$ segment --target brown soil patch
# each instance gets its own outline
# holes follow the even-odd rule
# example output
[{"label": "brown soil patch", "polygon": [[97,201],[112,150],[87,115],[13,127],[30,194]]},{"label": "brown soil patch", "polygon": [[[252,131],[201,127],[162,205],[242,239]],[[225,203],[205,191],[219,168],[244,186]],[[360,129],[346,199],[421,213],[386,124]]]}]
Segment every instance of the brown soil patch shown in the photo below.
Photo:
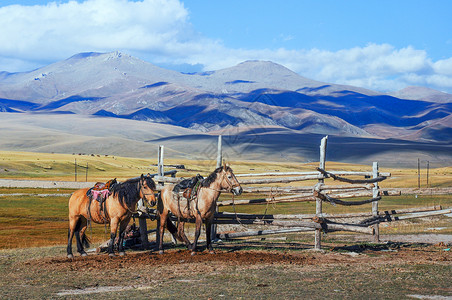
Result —
[{"label": "brown soil patch", "polygon": [[73,259],[61,258],[51,258],[28,261],[27,265],[35,265],[40,268],[50,268],[54,270],[62,269],[84,271],[122,269],[133,269],[147,267],[155,268],[162,267],[169,269],[175,266],[188,265],[194,266],[199,265],[223,267],[235,266],[242,267],[247,267],[259,265],[297,265],[302,266],[332,264],[354,264],[358,263],[375,264],[400,263],[418,264],[427,263],[443,263],[450,264],[452,260],[452,253],[443,249],[442,245],[418,245],[414,247],[410,244],[394,244],[375,248],[369,246],[335,247],[321,252],[315,251],[247,250],[234,251],[221,249],[217,249],[215,255],[204,251],[192,256],[189,250],[168,250],[162,255],[150,251],[128,252],[126,256],[110,257],[104,253],[100,254],[92,254],[86,257],[77,257]]}]

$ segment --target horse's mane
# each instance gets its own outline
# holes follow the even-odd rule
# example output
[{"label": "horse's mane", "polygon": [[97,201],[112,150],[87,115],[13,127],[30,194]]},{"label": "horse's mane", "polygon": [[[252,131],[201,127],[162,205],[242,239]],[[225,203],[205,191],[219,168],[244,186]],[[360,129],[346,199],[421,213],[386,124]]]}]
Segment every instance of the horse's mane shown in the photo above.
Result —
[{"label": "horse's mane", "polygon": [[[204,187],[209,187],[216,179],[217,178],[217,174],[221,172],[224,168],[223,166],[221,166],[213,171],[207,178],[203,180],[202,185]],[[225,171],[231,171],[232,173],[232,169],[228,166],[225,167],[226,168]]]},{"label": "horse's mane", "polygon": [[[131,208],[139,197],[140,189],[140,183],[141,177],[130,179],[122,183],[117,184],[113,186],[112,191],[113,195],[118,196],[118,200],[122,205],[126,205],[129,208]],[[155,182],[153,180],[150,176],[145,176],[146,183],[151,189],[155,190],[156,188]]]}]

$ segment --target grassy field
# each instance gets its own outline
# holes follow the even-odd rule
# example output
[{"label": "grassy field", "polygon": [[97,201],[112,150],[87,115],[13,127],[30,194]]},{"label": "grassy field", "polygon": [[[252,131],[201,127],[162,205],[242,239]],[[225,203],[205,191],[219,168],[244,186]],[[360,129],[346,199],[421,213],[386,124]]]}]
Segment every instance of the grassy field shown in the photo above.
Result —
[{"label": "grassy field", "polygon": [[[129,251],[125,257],[110,258],[106,255],[91,255],[70,260],[66,258],[67,228],[67,202],[73,190],[32,188],[0,188],[0,295],[6,299],[79,299],[117,299],[126,297],[136,299],[172,299],[176,298],[195,299],[285,299],[298,298],[321,299],[376,299],[451,296],[450,278],[452,274],[450,245],[431,245],[407,243],[371,244],[354,239],[354,234],[332,233],[322,236],[322,252],[311,252],[314,240],[313,233],[292,234],[281,237],[256,238],[245,241],[215,244],[217,254],[213,256],[203,252],[193,256],[183,247],[167,250],[163,256],[147,251]],[[105,181],[114,177],[121,181],[145,173],[156,173],[155,158],[140,159],[106,156],[0,152],[0,178],[74,181],[74,162],[77,160],[78,181]],[[452,234],[450,217],[438,217],[380,224],[380,233],[389,235],[431,233]],[[380,202],[380,210],[438,205],[452,208],[452,195],[439,196],[433,195],[425,196],[406,195],[394,197],[384,197]],[[315,204],[310,202],[236,206],[236,212],[278,214],[315,213]],[[248,173],[286,171],[314,171],[317,164],[229,162],[236,173]],[[394,175],[382,183],[382,187],[417,187],[417,170],[407,169],[382,170]],[[185,164],[186,170],[179,171],[178,176],[188,177],[198,174],[207,175],[215,168],[215,161],[166,160],[165,164]],[[430,184],[434,187],[452,186],[452,167],[430,170]],[[108,227],[95,224],[87,230],[94,247],[109,239]],[[347,213],[371,210],[371,205],[356,207],[333,206],[324,203],[323,210],[328,213]],[[370,171],[371,167],[327,162],[327,170]],[[248,199],[259,195],[245,194],[235,199]],[[233,211],[233,207],[220,207],[221,211]],[[299,185],[312,186],[314,182],[310,180]],[[148,222],[148,229],[155,228],[155,222]],[[231,195],[223,194],[221,200],[231,199]],[[193,226],[187,226],[188,234],[193,233]],[[87,163],[89,167],[87,179],[85,171]]]},{"label": "grassy field", "polygon": [[[0,188],[0,249],[56,245],[65,244],[67,237],[67,202],[73,190]],[[123,180],[145,173],[156,173],[155,159],[140,159],[108,156],[51,154],[16,152],[0,152],[0,178],[52,180],[74,180],[75,159],[77,163],[79,181],[105,181],[112,178]],[[452,196],[425,196],[405,195],[394,197],[384,197],[380,204],[380,210],[438,205],[445,207],[452,207]],[[434,218],[431,222],[421,222],[417,219],[398,223],[388,223],[381,227],[382,233],[414,233],[435,232],[435,228],[442,228],[440,233],[451,233],[452,229],[447,218]],[[236,212],[277,214],[314,213],[316,205],[312,202],[298,202],[267,205],[256,205],[236,206]],[[284,171],[314,171],[316,163],[303,164],[241,162],[229,162],[236,173],[250,173]],[[392,177],[381,184],[382,187],[415,187],[417,183],[417,170],[407,169],[380,170],[392,173]],[[214,169],[215,162],[210,161],[168,160],[165,164],[184,164],[187,169],[179,171],[178,176],[189,177],[199,173],[206,176]],[[452,186],[452,167],[430,170],[430,183],[434,186]],[[371,205],[348,207],[323,204],[323,210],[327,213],[349,213],[363,211],[371,211]],[[95,245],[109,238],[104,226],[95,224],[87,230]],[[327,162],[328,170],[341,170],[370,171],[370,166],[355,165]],[[248,199],[259,195],[245,194],[235,199]],[[233,211],[233,207],[221,207],[221,211]],[[43,194],[66,194],[63,196],[39,196]],[[231,195],[224,193],[220,199],[231,199]],[[301,185],[313,185],[315,181],[304,181]],[[149,228],[153,228],[154,222],[149,222]],[[89,166],[87,179],[86,175],[86,165]]]}]

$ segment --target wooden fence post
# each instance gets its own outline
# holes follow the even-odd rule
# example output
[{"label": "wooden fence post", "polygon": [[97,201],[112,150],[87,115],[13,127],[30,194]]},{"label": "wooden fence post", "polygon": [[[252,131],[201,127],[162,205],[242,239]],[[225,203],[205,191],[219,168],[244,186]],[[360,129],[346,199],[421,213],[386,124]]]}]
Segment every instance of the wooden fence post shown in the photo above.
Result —
[{"label": "wooden fence post", "polygon": [[[222,135],[219,135],[218,137],[217,152],[217,162],[216,167],[218,168],[222,166]],[[217,236],[217,223],[216,225],[215,222],[211,225],[211,241],[214,242],[218,241]],[[217,213],[219,212],[218,205],[216,205],[215,212]]]},{"label": "wooden fence post", "polygon": [[[320,151],[320,157],[319,168],[324,170],[325,168],[326,154],[326,148],[328,136],[326,136],[321,140]],[[315,229],[315,249],[320,251],[321,247],[321,229]],[[322,201],[320,198],[316,197],[316,216],[320,217],[322,213]],[[318,182],[323,184],[324,180],[319,178]]]},{"label": "wooden fence post", "polygon": [[139,217],[139,227],[142,249],[148,249],[149,245],[149,242],[147,232],[147,225],[146,218],[142,217]]},{"label": "wooden fence post", "polygon": [[[164,160],[163,162],[164,147],[163,145],[159,145],[158,152],[158,168],[157,173],[159,177],[163,177],[164,175]],[[159,233],[160,223],[161,221],[159,215],[156,219],[156,247],[158,247],[159,243],[160,236]],[[158,182],[158,185],[164,186],[164,182]]]},{"label": "wooden fence post", "polygon": [[[374,225],[373,226],[374,231],[373,236],[373,240],[376,244],[380,241],[379,237],[379,225],[378,223]],[[373,166],[372,170],[373,174],[373,178],[377,178],[379,175],[379,169],[378,162],[373,162]],[[378,216],[378,202],[380,201],[375,201],[373,202],[372,203],[372,215],[374,216]],[[373,198],[375,198],[379,196],[379,189],[378,182],[374,182],[373,193]]]},{"label": "wooden fence post", "polygon": [[[159,145],[158,152],[158,169],[157,174],[158,172],[158,176],[164,176],[164,163],[163,159],[164,155],[164,147],[163,145]],[[160,185],[163,185],[163,182],[159,182]]]},{"label": "wooden fence post", "polygon": [[217,168],[221,167],[222,163],[222,135],[219,135],[218,137],[217,154],[217,162],[216,166]]}]

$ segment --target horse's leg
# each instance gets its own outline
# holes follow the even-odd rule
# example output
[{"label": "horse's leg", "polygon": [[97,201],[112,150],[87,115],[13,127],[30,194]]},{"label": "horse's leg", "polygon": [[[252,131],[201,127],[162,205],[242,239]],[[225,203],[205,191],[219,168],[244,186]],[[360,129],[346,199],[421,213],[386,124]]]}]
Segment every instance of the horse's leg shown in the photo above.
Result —
[{"label": "horse's leg", "polygon": [[86,228],[87,226],[87,219],[82,216],[83,217],[80,217],[77,225],[77,229],[75,232],[76,239],[77,243],[77,252],[80,253],[81,256],[87,256],[87,254],[84,250],[83,244],[85,237],[84,238]]},{"label": "horse's leg", "polygon": [[184,242],[186,246],[190,249],[191,245],[191,243],[190,242],[185,234],[184,229],[185,222],[179,222],[178,227],[178,231],[177,233],[180,239]]},{"label": "horse's leg", "polygon": [[190,250],[192,251],[191,255],[195,255],[196,253],[197,242],[199,238],[201,230],[202,224],[202,219],[199,213],[196,216],[196,223],[195,236],[193,244],[192,243],[191,248]]},{"label": "horse's leg", "polygon": [[119,218],[116,217],[111,219],[110,224],[111,231],[109,244],[108,247],[107,252],[109,255],[110,256],[115,256],[114,249],[113,249],[116,236],[117,228],[118,228]]},{"label": "horse's leg", "polygon": [[208,250],[210,254],[215,254],[215,251],[213,250],[212,243],[212,235],[211,237],[212,229],[213,218],[208,218],[210,219],[207,219],[205,224],[206,226],[206,236],[207,250]]},{"label": "horse's leg", "polygon": [[178,229],[168,217],[166,224],[167,229],[168,229],[175,239],[178,240],[182,242],[184,242],[184,241],[178,234]]},{"label": "horse's leg", "polygon": [[67,252],[67,257],[69,258],[73,258],[72,247],[72,241],[75,231],[76,231],[80,216],[70,216],[69,219],[68,239]]},{"label": "horse's leg", "polygon": [[159,215],[160,221],[160,227],[158,228],[159,232],[159,254],[163,254],[164,253],[163,248],[163,243],[164,229],[166,224],[168,220],[168,210],[164,209],[163,210]]},{"label": "horse's leg", "polygon": [[118,251],[120,256],[124,256],[125,254],[123,242],[124,240],[125,230],[130,220],[130,217],[127,217],[121,221],[119,226],[119,230],[118,237],[119,235],[118,247]]},{"label": "horse's leg", "polygon": [[89,248],[90,246],[90,242],[87,236],[86,235],[86,230],[88,226],[88,221],[87,219],[83,217],[83,218],[85,221],[85,222],[82,227],[80,231],[80,234],[81,242],[84,248]]}]

